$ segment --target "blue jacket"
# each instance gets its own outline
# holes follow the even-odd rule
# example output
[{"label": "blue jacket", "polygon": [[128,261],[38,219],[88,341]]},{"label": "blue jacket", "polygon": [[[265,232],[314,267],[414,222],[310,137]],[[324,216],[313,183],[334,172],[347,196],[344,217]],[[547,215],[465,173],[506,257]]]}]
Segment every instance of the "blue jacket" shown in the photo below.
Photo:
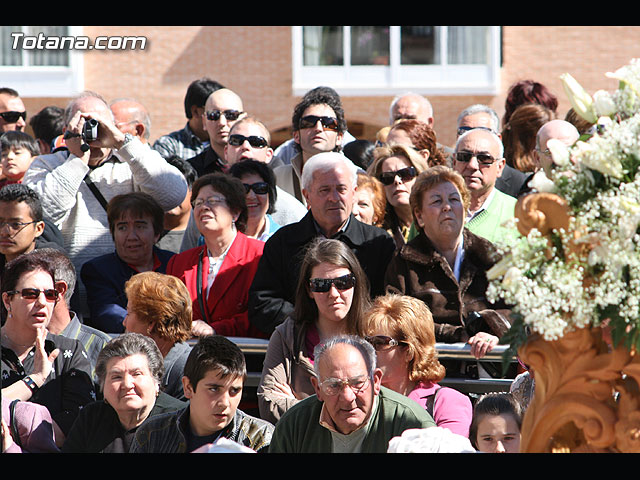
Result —
[{"label": "blue jacket", "polygon": [[[85,324],[107,333],[124,333],[124,328],[122,323],[126,315],[127,300],[124,287],[127,280],[138,272],[132,268],[119,257],[116,252],[97,257],[85,263],[81,269],[81,278],[87,292],[87,298],[89,309],[89,318],[84,319]],[[159,262],[159,266],[154,271],[165,274],[167,264],[174,252],[159,249],[154,246],[153,252]]]}]

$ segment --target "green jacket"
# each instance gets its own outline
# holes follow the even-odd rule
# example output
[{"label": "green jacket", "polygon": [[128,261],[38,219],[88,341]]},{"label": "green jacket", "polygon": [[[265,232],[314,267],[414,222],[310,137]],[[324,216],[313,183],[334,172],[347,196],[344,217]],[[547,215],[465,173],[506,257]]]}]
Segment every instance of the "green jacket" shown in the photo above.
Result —
[{"label": "green jacket", "polygon": [[[269,453],[332,453],[332,439],[331,432],[318,423],[323,404],[315,394],[303,400],[287,410],[276,425],[269,449]],[[372,413],[370,420],[371,424],[369,431],[363,442],[361,453],[383,453],[387,451],[389,442],[393,437],[400,436],[405,430],[415,428],[426,428],[435,426],[433,419],[418,403],[382,386],[376,408]]]}]

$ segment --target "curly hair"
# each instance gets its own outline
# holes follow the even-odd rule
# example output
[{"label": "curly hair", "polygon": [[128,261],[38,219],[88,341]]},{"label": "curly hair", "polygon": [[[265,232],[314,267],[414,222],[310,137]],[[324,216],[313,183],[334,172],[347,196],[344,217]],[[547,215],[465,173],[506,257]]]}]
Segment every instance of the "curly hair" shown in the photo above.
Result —
[{"label": "curly hair", "polygon": [[430,381],[436,383],[442,380],[446,375],[445,367],[439,362],[437,355],[434,324],[432,315],[426,304],[419,299],[409,296],[397,294],[387,294],[375,298],[371,307],[364,315],[358,328],[360,336],[373,335],[382,331],[387,332],[396,340],[405,342],[411,359],[408,368],[408,377],[411,382]]},{"label": "curly hair", "polygon": [[142,321],[149,323],[155,321],[154,331],[162,338],[177,342],[182,342],[191,338],[192,316],[192,301],[188,290],[181,280],[174,276],[151,271],[134,274],[125,284],[125,293],[129,303],[129,307],[138,317]]},{"label": "curly hair", "polygon": [[328,105],[334,112],[338,122],[338,132],[343,133],[348,129],[340,96],[335,90],[329,87],[319,86],[307,92],[299,103],[295,106],[292,118],[292,127],[293,131],[299,130],[299,124],[305,110],[310,107],[316,105]]}]

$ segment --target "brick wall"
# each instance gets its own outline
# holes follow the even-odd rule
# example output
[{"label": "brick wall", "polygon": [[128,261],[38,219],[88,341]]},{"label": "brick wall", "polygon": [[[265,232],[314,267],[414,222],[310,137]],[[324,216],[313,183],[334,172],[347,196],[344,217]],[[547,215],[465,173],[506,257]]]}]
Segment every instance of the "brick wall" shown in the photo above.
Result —
[{"label": "brick wall", "polygon": [[[210,76],[237,92],[244,100],[246,110],[259,117],[273,132],[282,131],[275,139],[287,138],[292,109],[297,100],[292,94],[291,28],[287,26],[118,26],[114,27],[85,27],[85,34],[91,37],[99,35],[120,35],[147,36],[148,42],[145,51],[93,51],[84,55],[85,87],[99,92],[109,100],[124,96],[136,98],[147,106],[152,116],[152,139],[184,126],[183,97],[189,83],[196,78]],[[558,76],[569,71],[591,94],[598,89],[614,89],[615,83],[604,76],[605,72],[614,70],[640,54],[640,27],[600,26],[504,26],[503,31],[503,67],[501,73],[501,94],[494,96],[429,96],[435,111],[435,126],[439,141],[448,145],[454,141],[456,116],[464,107],[474,103],[487,103],[502,116],[505,95],[509,85],[518,80],[531,78],[547,85],[560,99],[559,114],[562,118],[569,107]],[[363,135],[371,139],[376,131],[387,123],[390,97],[371,97],[347,97],[343,99],[347,120],[364,124]],[[66,105],[66,99],[25,99],[28,110],[34,113],[47,104]]]}]

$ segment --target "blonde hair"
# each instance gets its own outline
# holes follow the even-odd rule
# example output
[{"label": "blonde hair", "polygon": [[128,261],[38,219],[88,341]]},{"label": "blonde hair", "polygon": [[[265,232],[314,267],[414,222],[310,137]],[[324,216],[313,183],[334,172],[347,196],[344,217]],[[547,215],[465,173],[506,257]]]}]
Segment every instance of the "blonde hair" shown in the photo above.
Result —
[{"label": "blonde hair", "polygon": [[415,168],[417,173],[420,173],[430,167],[424,157],[412,148],[401,144],[391,144],[378,147],[374,150],[374,159],[371,165],[368,167],[367,172],[369,175],[377,177],[381,173],[382,163],[387,159],[393,157],[402,157],[407,159],[411,165]]},{"label": "blonde hair", "polygon": [[384,221],[386,210],[386,196],[383,185],[378,179],[363,172],[358,172],[357,177],[357,186],[358,190],[366,189],[372,192],[372,204],[374,211],[374,216],[376,217],[375,226],[382,227]]},{"label": "blonde hair", "polygon": [[363,336],[374,334],[381,330],[389,331],[396,340],[406,342],[411,357],[408,374],[409,380],[413,382],[428,381],[436,383],[442,380],[445,376],[445,368],[438,360],[436,347],[434,322],[431,312],[424,302],[414,297],[397,294],[388,294],[374,299],[372,306],[362,318],[359,329],[359,334]]},{"label": "blonde hair", "polygon": [[178,342],[186,341],[191,337],[192,317],[192,301],[188,290],[181,280],[171,275],[150,271],[136,274],[125,283],[125,291],[131,309],[143,322],[150,323],[156,321],[155,330],[160,337]]}]

